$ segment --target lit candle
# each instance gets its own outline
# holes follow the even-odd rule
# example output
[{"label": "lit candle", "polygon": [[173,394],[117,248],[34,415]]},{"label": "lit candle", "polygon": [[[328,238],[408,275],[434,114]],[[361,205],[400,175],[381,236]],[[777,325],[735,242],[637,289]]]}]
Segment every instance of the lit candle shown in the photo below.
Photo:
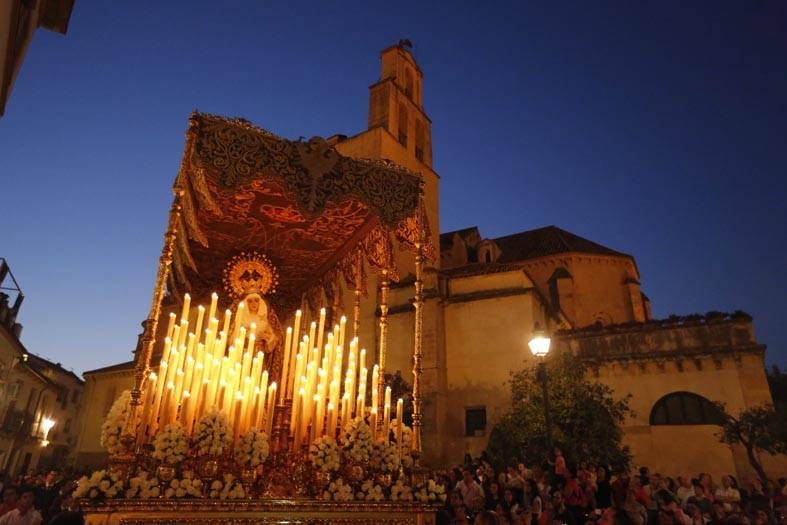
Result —
[{"label": "lit candle", "polygon": [[290,376],[289,373],[291,355],[292,337],[293,332],[292,327],[287,327],[284,348],[284,358],[282,364],[282,374],[281,376],[283,384],[280,395],[280,402],[283,403],[285,399],[287,390],[290,386],[288,380]]},{"label": "lit candle", "polygon": [[396,411],[398,425],[396,431],[396,438],[397,446],[400,451],[400,455],[402,452],[402,442],[403,418],[403,399],[399,398],[397,402],[397,406]]},{"label": "lit candle", "polygon": [[378,416],[376,407],[372,407],[370,411],[370,424],[372,432],[373,440],[375,443],[377,439],[377,422]]},{"label": "lit candle", "polygon": [[266,433],[271,436],[274,412],[274,407],[277,389],[277,383],[273,382],[268,388],[267,404],[267,408],[265,413],[266,421]]},{"label": "lit candle", "polygon": [[232,313],[230,309],[226,309],[223,321],[223,328],[222,330],[224,334],[229,334],[230,323],[232,315]]},{"label": "lit candle", "polygon": [[[359,357],[358,367],[360,371],[365,371],[366,349],[362,348],[360,352]],[[365,379],[364,382],[365,384]]]},{"label": "lit candle", "polygon": [[326,434],[332,437],[336,437],[336,411],[332,402],[329,402],[327,406],[327,425]]},{"label": "lit candle", "polygon": [[349,393],[345,392],[342,397],[341,412],[341,421],[342,429],[346,425],[350,418],[349,415]]},{"label": "lit candle", "polygon": [[346,327],[347,319],[344,315],[340,319],[340,326],[338,346],[345,347],[345,341]]},{"label": "lit candle", "polygon": [[303,387],[301,387],[298,392],[296,408],[295,412],[296,418],[295,430],[294,435],[293,449],[296,453],[300,447],[303,428],[303,414],[305,391]]},{"label": "lit candle", "polygon": [[251,410],[253,402],[253,390],[254,386],[251,376],[244,376],[243,381],[242,399],[241,418],[237,424],[241,427],[241,431],[244,433],[249,429],[252,423],[251,418]]},{"label": "lit candle", "polygon": [[233,444],[237,444],[241,429],[242,410],[243,402],[243,396],[242,391],[238,390],[235,395],[235,406],[233,410],[234,414],[230,423],[233,427]]},{"label": "lit candle", "polygon": [[313,345],[315,340],[316,336],[317,323],[313,320],[310,324],[309,331],[309,339],[308,339]]},{"label": "lit candle", "polygon": [[198,312],[197,319],[195,327],[194,332],[197,338],[198,343],[202,335],[202,330],[205,312],[204,306],[200,305],[198,307]]},{"label": "lit candle", "polygon": [[379,368],[378,364],[374,364],[372,372],[372,383],[371,387],[372,393],[372,407],[376,409],[379,405],[378,400],[379,402],[378,395]]},{"label": "lit candle", "polygon": [[158,375],[154,372],[150,372],[147,383],[144,388],[144,392],[143,411],[141,421],[143,428],[143,432],[146,430],[150,423],[150,415],[157,390],[156,385]]},{"label": "lit candle", "polygon": [[391,388],[387,385],[385,393],[385,399],[383,421],[383,426],[384,438],[387,443],[388,441],[390,422],[391,400]]},{"label": "lit candle", "polygon": [[170,338],[171,339],[174,329],[176,317],[176,315],[173,311],[169,315],[169,317],[166,334],[166,338]]},{"label": "lit candle", "polygon": [[[212,321],[215,316],[217,308],[218,295],[215,291],[211,295],[211,303],[208,312],[208,319]],[[215,331],[215,327],[211,329]]]},{"label": "lit candle", "polygon": [[317,335],[316,346],[318,349],[322,349],[323,341],[324,337],[323,334],[325,325],[326,313],[326,309],[321,307],[319,314],[319,322]]},{"label": "lit candle", "polygon": [[261,395],[260,402],[258,409],[257,420],[257,428],[262,431],[263,417],[267,417],[265,413],[266,409],[266,398],[268,386],[268,381],[269,377],[267,369],[262,373],[262,378],[259,387]]},{"label": "lit candle", "polygon": [[191,399],[190,391],[185,390],[182,394],[181,406],[180,415],[180,422],[184,429],[188,429],[189,425],[189,407]]},{"label": "lit candle", "polygon": [[183,307],[181,315],[181,320],[188,320],[190,307],[191,297],[189,293],[184,294]]}]

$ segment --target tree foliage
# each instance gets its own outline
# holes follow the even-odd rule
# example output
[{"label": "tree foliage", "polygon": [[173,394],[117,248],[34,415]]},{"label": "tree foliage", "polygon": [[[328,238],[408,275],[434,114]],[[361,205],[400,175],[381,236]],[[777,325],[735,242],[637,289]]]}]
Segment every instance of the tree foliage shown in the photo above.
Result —
[{"label": "tree foliage", "polygon": [[[622,424],[631,413],[628,397],[620,399],[615,398],[610,387],[588,379],[585,368],[579,360],[566,352],[549,356],[546,363],[548,395],[552,425],[553,444],[560,447],[569,461],[586,460],[619,468],[627,468],[631,458],[629,448],[623,444]],[[534,367],[529,367],[512,374],[511,382],[512,406],[491,432],[488,451],[490,457],[498,468],[518,460],[531,464],[542,464],[548,453],[542,384],[537,380]]]},{"label": "tree foliage", "polygon": [[729,414],[722,403],[716,403],[725,416],[720,437],[721,442],[742,445],[746,451],[749,463],[763,482],[768,479],[757,455],[758,450],[772,454],[787,453],[787,433],[784,420],[787,416],[783,411],[778,411],[773,405],[765,405],[744,410],[736,417]]}]

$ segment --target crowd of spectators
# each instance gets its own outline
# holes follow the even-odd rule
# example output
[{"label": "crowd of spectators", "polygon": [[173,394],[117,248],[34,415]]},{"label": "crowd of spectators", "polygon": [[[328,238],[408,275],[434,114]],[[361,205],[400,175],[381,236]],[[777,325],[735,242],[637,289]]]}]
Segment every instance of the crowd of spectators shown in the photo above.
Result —
[{"label": "crowd of spectators", "polygon": [[85,522],[78,508],[78,503],[71,496],[75,487],[75,474],[71,472],[51,471],[46,473],[21,475],[11,478],[0,474],[0,525],[80,525]]},{"label": "crowd of spectators", "polygon": [[605,466],[584,462],[569,466],[558,448],[541,466],[530,467],[522,463],[510,465],[504,470],[496,471],[485,456],[474,460],[466,454],[464,464],[441,474],[442,481],[450,491],[447,504],[440,514],[440,523],[455,525],[471,524],[490,525],[676,525],[787,525],[787,479],[781,478],[775,483],[762,483],[756,475],[741,483],[732,475],[724,475],[717,482],[707,473],[669,477],[643,467],[632,473],[615,471]]},{"label": "crowd of spectators", "polygon": [[[707,473],[670,477],[641,468],[634,473],[614,471],[604,466],[585,462],[569,465],[558,448],[542,466],[529,467],[522,463],[513,464],[497,472],[485,456],[474,460],[467,454],[464,464],[439,474],[439,481],[445,485],[449,495],[445,507],[439,512],[438,523],[454,525],[476,524],[489,525],[787,525],[787,478],[781,478],[775,483],[762,483],[756,475],[741,483],[732,475],[724,475],[717,482]],[[0,525],[74,525],[84,523],[76,501],[71,497],[78,476],[69,472],[52,471],[45,474],[18,476],[13,480],[0,475]]]}]

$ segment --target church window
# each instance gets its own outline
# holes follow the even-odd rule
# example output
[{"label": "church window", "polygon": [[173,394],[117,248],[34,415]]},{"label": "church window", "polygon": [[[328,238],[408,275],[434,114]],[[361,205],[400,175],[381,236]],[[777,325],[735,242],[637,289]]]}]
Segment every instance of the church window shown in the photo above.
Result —
[{"label": "church window", "polygon": [[472,436],[476,437],[485,435],[486,427],[486,409],[484,405],[479,407],[470,407],[466,408],[466,436]]},{"label": "church window", "polygon": [[424,159],[424,148],[425,136],[423,123],[420,121],[416,121],[415,140],[415,155],[418,160],[423,161]]},{"label": "church window", "polygon": [[656,402],[650,414],[650,425],[720,425],[723,420],[722,412],[710,401],[702,396],[688,392],[674,392],[663,397]]},{"label": "church window", "polygon": [[413,77],[411,72],[408,68],[405,72],[405,93],[408,98],[413,99]]},{"label": "church window", "polygon": [[491,250],[486,249],[484,256],[486,264],[487,263],[491,263],[492,261],[492,257]]},{"label": "church window", "polygon": [[400,143],[405,147],[407,147],[407,128],[408,124],[407,120],[407,112],[406,108],[404,104],[399,104],[398,127],[398,139]]}]

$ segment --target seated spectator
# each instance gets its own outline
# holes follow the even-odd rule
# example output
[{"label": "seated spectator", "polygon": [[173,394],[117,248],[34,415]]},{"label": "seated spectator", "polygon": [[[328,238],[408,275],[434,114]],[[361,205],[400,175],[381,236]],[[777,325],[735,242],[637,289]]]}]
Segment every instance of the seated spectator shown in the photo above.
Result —
[{"label": "seated spectator", "polygon": [[714,494],[715,501],[722,503],[723,507],[726,512],[731,512],[735,506],[737,508],[741,500],[740,492],[734,487],[730,476],[724,475],[721,479],[721,487],[717,488]]},{"label": "seated spectator", "polygon": [[41,525],[43,521],[41,514],[35,509],[33,504],[35,495],[33,487],[24,487],[19,490],[19,496],[16,508],[7,513],[0,518],[0,525]]}]

